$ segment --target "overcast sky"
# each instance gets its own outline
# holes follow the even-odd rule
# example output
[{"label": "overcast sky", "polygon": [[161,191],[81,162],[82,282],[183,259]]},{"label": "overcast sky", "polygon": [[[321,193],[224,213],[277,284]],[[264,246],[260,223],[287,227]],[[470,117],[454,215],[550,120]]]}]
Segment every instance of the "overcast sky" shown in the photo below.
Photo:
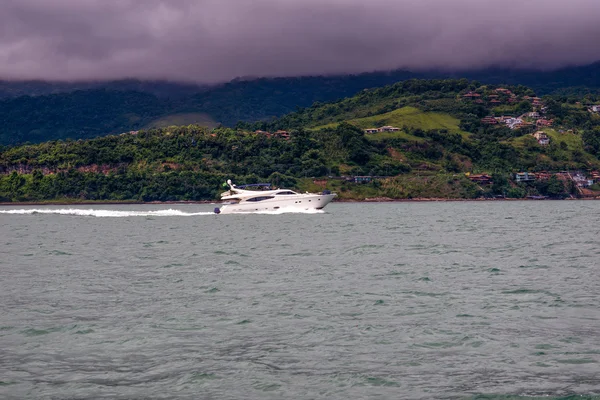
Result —
[{"label": "overcast sky", "polygon": [[468,69],[491,66],[549,68],[586,64],[600,59],[600,0],[160,0],[0,0],[0,79],[49,79],[56,80],[111,79],[128,77],[206,82],[226,81],[239,76],[285,76],[360,72],[401,68],[412,69]]}]

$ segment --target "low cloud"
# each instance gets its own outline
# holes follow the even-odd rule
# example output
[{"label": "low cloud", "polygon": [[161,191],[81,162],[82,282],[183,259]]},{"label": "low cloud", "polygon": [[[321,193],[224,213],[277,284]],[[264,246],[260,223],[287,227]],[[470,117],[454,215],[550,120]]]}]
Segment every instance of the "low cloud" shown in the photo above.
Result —
[{"label": "low cloud", "polygon": [[362,72],[403,68],[415,70],[432,69],[473,69],[491,66],[546,69],[591,63],[600,59],[600,0],[410,0],[52,0],[3,0],[0,16],[0,79],[39,79],[62,80],[116,79],[129,77],[204,82],[219,82],[242,76],[287,76]]}]

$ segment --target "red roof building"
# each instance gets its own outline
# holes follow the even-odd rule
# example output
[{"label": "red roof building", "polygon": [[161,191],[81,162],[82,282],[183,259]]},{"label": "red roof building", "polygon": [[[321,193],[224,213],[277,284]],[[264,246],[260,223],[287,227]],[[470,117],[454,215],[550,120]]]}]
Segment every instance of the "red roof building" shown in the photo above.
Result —
[{"label": "red roof building", "polygon": [[542,119],[538,119],[536,122],[536,125],[539,126],[552,126],[553,124],[553,120]]},{"label": "red roof building", "polygon": [[481,122],[487,124],[497,124],[498,122],[495,117],[490,116],[488,116],[482,119],[481,118]]}]

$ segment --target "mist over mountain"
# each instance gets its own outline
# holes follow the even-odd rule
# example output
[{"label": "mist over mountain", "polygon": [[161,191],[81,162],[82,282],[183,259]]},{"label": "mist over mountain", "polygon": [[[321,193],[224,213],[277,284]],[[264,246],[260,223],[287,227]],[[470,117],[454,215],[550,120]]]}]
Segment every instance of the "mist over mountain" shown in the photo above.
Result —
[{"label": "mist over mountain", "polygon": [[498,1],[476,0],[252,0],[128,0],[3,0],[0,16],[0,79],[37,79],[63,81],[111,80],[128,78],[213,83],[226,82],[238,76],[283,77],[344,74],[397,69],[420,71],[443,69],[456,71],[497,67],[503,68],[547,70],[588,64],[600,60],[599,24],[600,4],[597,0],[508,0]]},{"label": "mist over mountain", "polygon": [[413,72],[402,70],[346,75],[294,77],[290,78],[240,78],[224,84],[204,85],[163,81],[124,80],[112,81],[55,82],[33,81],[0,81],[0,117],[4,122],[0,135],[0,143],[11,144],[69,138],[74,139],[87,138],[159,126],[197,124],[208,126],[224,125],[232,126],[241,121],[249,122],[272,119],[317,102],[327,102],[350,96],[364,89],[379,87],[409,79],[465,78],[491,84],[509,84],[530,86],[540,95],[551,93],[561,94],[595,92],[600,89],[600,62],[586,66],[565,68],[551,71],[496,69],[475,70],[460,72]]}]

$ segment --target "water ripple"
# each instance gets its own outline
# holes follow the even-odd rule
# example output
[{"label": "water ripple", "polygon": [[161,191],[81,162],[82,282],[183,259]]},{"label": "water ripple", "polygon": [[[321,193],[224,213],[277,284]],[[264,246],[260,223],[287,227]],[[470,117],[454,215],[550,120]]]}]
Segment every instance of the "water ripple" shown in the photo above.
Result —
[{"label": "water ripple", "polygon": [[0,260],[0,398],[175,398],[314,399],[391,398],[423,399],[472,398],[480,399],[584,395],[600,395],[600,276],[597,272],[599,202],[543,202],[333,204],[319,214],[212,216],[211,206],[183,206],[5,207],[0,212],[3,243]]}]

